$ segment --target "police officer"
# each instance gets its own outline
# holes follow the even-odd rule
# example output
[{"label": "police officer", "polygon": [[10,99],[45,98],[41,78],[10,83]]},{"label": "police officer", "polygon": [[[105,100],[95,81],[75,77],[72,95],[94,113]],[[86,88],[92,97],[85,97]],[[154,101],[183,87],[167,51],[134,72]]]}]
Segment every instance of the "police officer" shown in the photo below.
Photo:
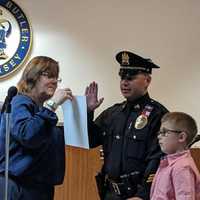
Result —
[{"label": "police officer", "polygon": [[89,85],[86,89],[86,94],[88,110],[88,120],[89,142],[91,148],[101,145],[103,146],[104,156],[104,163],[100,177],[103,177],[103,184],[100,180],[99,192],[101,199],[108,200],[122,200],[126,199],[133,200],[148,200],[149,198],[150,186],[159,163],[161,152],[157,140],[157,133],[160,127],[160,122],[161,118],[168,110],[158,102],[150,98],[147,90],[151,82],[151,74],[153,68],[160,68],[149,59],[144,58],[128,51],[123,51],[116,54],[116,59],[120,65],[119,75],[121,79],[120,84],[121,93],[126,100],[124,102],[113,105],[101,113],[95,121],[93,121],[93,114],[95,109],[103,102],[103,98],[98,99],[98,85],[94,82]]}]

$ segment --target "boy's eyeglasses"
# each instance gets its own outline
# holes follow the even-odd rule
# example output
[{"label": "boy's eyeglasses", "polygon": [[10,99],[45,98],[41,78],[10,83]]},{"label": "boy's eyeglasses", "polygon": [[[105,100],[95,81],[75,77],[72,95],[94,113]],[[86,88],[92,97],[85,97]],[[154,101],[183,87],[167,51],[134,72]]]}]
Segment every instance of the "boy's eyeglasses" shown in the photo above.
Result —
[{"label": "boy's eyeglasses", "polygon": [[51,73],[47,72],[41,72],[41,76],[44,76],[48,78],[49,79],[55,79],[58,83],[62,82],[62,79],[58,77],[58,78],[52,75]]},{"label": "boy's eyeglasses", "polygon": [[184,131],[178,130],[164,129],[159,131],[158,130],[158,135],[160,135],[164,137],[165,137],[167,136],[171,133],[169,132],[180,133]]}]

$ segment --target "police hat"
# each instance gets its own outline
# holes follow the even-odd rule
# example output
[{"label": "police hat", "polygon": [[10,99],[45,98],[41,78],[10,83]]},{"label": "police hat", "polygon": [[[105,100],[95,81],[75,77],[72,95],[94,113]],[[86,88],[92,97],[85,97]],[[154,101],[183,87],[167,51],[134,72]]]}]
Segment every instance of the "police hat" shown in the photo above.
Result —
[{"label": "police hat", "polygon": [[120,69],[119,76],[126,75],[132,76],[142,72],[150,74],[152,73],[152,68],[161,68],[155,64],[151,61],[151,59],[144,58],[133,53],[128,51],[121,51],[116,55],[116,59],[120,65],[121,66]]}]

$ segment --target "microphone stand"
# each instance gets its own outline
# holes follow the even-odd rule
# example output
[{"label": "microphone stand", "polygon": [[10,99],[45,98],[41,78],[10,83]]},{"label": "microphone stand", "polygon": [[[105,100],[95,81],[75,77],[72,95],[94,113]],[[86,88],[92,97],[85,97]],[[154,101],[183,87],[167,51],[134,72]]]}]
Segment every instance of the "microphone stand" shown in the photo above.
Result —
[{"label": "microphone stand", "polygon": [[5,139],[5,183],[4,200],[8,200],[8,180],[9,162],[9,155],[10,137],[10,133],[11,127],[10,123],[11,119],[10,120],[11,108],[11,102],[12,98],[16,95],[18,91],[16,87],[14,86],[13,86],[8,89],[8,93],[2,108],[1,113],[1,114],[4,113],[4,109],[5,111],[6,128]]},{"label": "microphone stand", "polygon": [[5,195],[4,200],[8,200],[8,179],[9,163],[9,151],[10,135],[10,131],[11,129],[10,124],[10,120],[11,106],[10,102],[9,102],[6,108],[6,113],[5,111],[6,119],[6,129],[5,146],[5,193],[4,193]]}]

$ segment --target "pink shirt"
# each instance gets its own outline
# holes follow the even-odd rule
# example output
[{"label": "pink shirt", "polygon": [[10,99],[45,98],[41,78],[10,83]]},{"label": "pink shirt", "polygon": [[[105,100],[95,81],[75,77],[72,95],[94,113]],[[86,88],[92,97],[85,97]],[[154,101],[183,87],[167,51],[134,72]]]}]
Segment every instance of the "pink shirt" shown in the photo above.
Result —
[{"label": "pink shirt", "polygon": [[168,155],[162,160],[160,161],[160,165],[157,171],[152,184],[151,189],[151,195],[150,193],[151,200],[200,200],[200,174],[194,162],[193,158],[192,158],[189,150],[183,152],[174,154]]}]

